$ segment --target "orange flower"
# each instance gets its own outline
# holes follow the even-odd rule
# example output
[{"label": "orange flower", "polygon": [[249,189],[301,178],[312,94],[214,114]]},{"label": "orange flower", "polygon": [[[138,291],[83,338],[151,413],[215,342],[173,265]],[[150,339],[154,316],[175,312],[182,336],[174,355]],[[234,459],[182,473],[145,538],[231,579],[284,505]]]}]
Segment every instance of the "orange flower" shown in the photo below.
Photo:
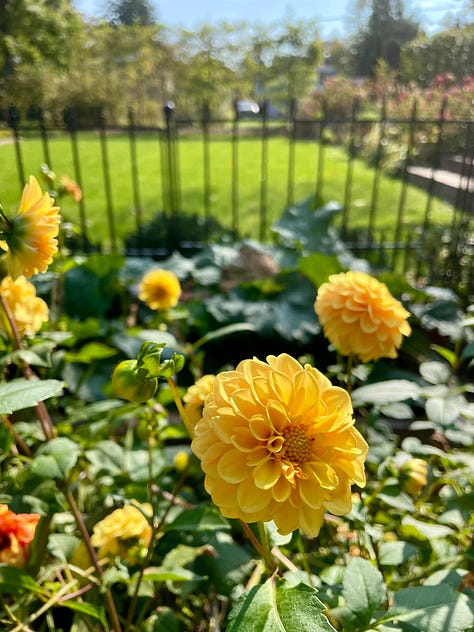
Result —
[{"label": "orange flower", "polygon": [[7,505],[0,504],[0,562],[21,569],[25,567],[28,560],[29,548],[35,534],[36,527],[41,516],[38,514],[15,514],[13,511],[9,510]]},{"label": "orange flower", "polygon": [[368,448],[366,442],[354,426],[350,397],[346,391],[333,385],[323,374],[308,364],[304,366],[287,354],[268,356],[266,363],[255,358],[243,361],[232,371],[224,371],[216,376],[213,389],[206,399],[201,420],[196,423],[192,449],[200,460],[205,476],[205,487],[224,516],[250,522],[273,520],[283,535],[299,528],[310,537],[318,534],[326,510],[341,515],[351,511],[351,484],[365,485],[364,461]]},{"label": "orange flower", "polygon": [[62,175],[60,178],[60,183],[63,187],[66,193],[70,194],[75,202],[80,202],[82,198],[83,194],[81,189],[78,183],[73,180],[66,175]]},{"label": "orange flower", "polygon": [[14,217],[6,220],[6,226],[0,246],[7,251],[6,258],[6,263],[9,275],[14,279],[23,274],[25,277],[29,278],[38,272],[45,272],[53,259],[53,255],[57,252],[57,238],[60,222],[59,207],[54,206],[54,199],[47,193],[43,193],[35,177],[31,176],[29,182],[24,188],[18,211]]},{"label": "orange flower", "polygon": [[183,398],[184,406],[189,421],[192,427],[199,421],[202,415],[202,411],[207,395],[212,391],[214,383],[215,375],[207,374],[198,379],[195,384],[189,387]]},{"label": "orange flower", "polygon": [[390,293],[386,285],[365,273],[356,271],[331,275],[328,282],[320,285],[314,307],[326,336],[343,355],[356,354],[364,363],[384,357],[395,358],[402,341],[402,335],[409,336],[412,330],[406,319],[411,315]]},{"label": "orange flower", "polygon": [[[39,330],[44,322],[47,322],[49,313],[47,304],[40,298],[36,296],[36,290],[34,285],[26,280],[22,275],[15,280],[10,277],[5,277],[0,284],[0,293],[8,305],[13,315],[19,335],[31,334]],[[5,331],[10,333],[10,327],[6,326]],[[1,318],[0,323],[5,322],[5,319]]]},{"label": "orange flower", "polygon": [[178,302],[181,292],[181,287],[178,279],[172,272],[162,269],[157,269],[151,271],[144,275],[139,286],[139,298],[147,304],[152,310],[166,310],[175,306]]}]

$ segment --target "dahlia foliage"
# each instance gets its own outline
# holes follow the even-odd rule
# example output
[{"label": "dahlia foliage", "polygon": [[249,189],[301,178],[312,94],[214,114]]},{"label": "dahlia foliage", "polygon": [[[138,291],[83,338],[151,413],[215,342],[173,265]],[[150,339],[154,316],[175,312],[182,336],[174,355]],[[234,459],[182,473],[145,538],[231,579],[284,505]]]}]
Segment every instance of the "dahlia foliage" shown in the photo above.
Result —
[{"label": "dahlia foliage", "polygon": [[[107,255],[75,256],[58,247],[60,220],[56,197],[67,192],[79,204],[83,192],[68,176],[58,179],[59,192],[44,193],[32,176],[13,215],[1,210],[0,350],[0,629],[7,631],[76,632],[224,631],[399,632],[468,632],[474,629],[472,465],[474,386],[467,381],[474,359],[472,317],[440,327],[440,316],[418,286],[409,311],[376,276],[352,270],[332,275],[317,287],[297,269],[274,280],[245,281],[228,291],[216,282],[222,270],[210,270],[210,255],[197,265],[173,256],[161,264]],[[251,322],[244,322],[241,298],[246,297]],[[44,165],[43,173],[52,189],[56,175]],[[278,310],[269,311],[270,295],[278,295]],[[293,285],[287,295],[279,288],[286,277]],[[410,345],[412,327],[418,344]],[[310,321],[301,327],[301,313]]]}]

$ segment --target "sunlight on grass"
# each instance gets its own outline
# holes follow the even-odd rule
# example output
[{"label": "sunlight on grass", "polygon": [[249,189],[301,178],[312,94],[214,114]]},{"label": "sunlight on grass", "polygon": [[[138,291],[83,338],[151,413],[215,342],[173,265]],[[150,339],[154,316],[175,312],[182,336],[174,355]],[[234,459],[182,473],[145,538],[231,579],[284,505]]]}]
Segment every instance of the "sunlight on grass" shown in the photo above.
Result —
[{"label": "sunlight on grass", "polygon": [[[267,169],[262,173],[262,142],[260,138],[241,137],[234,155],[231,136],[213,136],[209,146],[210,168],[210,213],[229,229],[233,224],[233,190],[232,177],[235,155],[237,159],[235,199],[238,210],[238,228],[242,236],[258,237],[262,202],[266,213],[267,229],[287,205],[288,187],[289,140],[282,137],[269,137],[267,148]],[[101,140],[94,131],[78,134],[78,151],[80,162],[80,175],[75,172],[71,139],[65,135],[51,137],[49,144],[52,167],[58,176],[66,174],[81,180],[84,193],[84,204],[88,232],[94,242],[109,242],[110,228],[106,204],[112,207],[116,234],[120,240],[135,230],[135,201],[133,188],[129,139],[126,134],[109,134],[107,138],[107,155],[110,177],[110,200],[107,201]],[[343,204],[348,169],[347,154],[341,147],[325,146],[322,155],[315,141],[295,141],[294,190],[293,201],[298,201],[317,192],[319,160],[322,159],[322,185],[319,192],[325,201],[333,200]],[[140,204],[144,222],[166,206],[163,174],[168,168],[165,149],[158,135],[151,132],[137,135],[136,148]],[[180,137],[177,146],[179,205],[185,213],[205,214],[204,181],[204,148],[201,136]],[[360,159],[353,162],[352,184],[347,212],[348,227],[366,231],[370,223],[370,212],[375,171]],[[389,239],[394,232],[401,192],[401,180],[380,174],[373,218],[375,233],[383,231]],[[2,167],[2,203],[6,209],[18,204],[20,188],[14,144],[2,144],[0,148],[0,163]],[[427,203],[427,194],[414,186],[409,186],[402,218],[404,226],[422,225]],[[37,136],[25,136],[20,146],[26,176],[38,173],[45,158],[41,141]],[[438,224],[450,224],[453,207],[434,197],[431,207],[430,222]],[[61,201],[63,216],[72,221],[79,221],[79,208],[68,198]],[[262,191],[262,177],[267,188]]]}]

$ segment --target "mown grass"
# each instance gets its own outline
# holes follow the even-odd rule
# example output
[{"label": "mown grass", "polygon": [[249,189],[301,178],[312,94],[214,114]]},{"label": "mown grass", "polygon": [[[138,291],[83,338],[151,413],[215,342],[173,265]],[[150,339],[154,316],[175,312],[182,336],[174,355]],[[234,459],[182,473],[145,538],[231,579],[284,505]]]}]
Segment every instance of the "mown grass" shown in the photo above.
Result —
[{"label": "mown grass", "polygon": [[[100,136],[92,131],[78,134],[78,142],[85,211],[89,236],[93,242],[111,243]],[[262,141],[258,138],[241,137],[238,146],[238,229],[242,236],[258,237],[261,200]],[[109,134],[107,138],[107,155],[110,169],[111,199],[116,233],[119,241],[136,229],[129,137],[125,134]],[[139,133],[136,139],[140,200],[144,223],[164,207],[162,172],[163,148],[156,133]],[[210,212],[226,227],[232,227],[232,180],[233,160],[231,136],[215,136],[210,143]],[[187,213],[205,214],[202,136],[184,136],[179,139],[177,152],[179,165],[180,199],[181,210]],[[289,141],[283,137],[269,137],[268,142],[268,163],[266,188],[267,226],[280,216],[287,204]],[[350,204],[347,213],[349,227],[364,230],[368,227],[375,171],[362,160],[354,160]],[[301,200],[316,192],[319,166],[319,145],[314,141],[299,140],[295,142],[294,201]],[[388,239],[393,235],[397,217],[402,185],[400,179],[380,175],[374,218],[375,231],[383,231]],[[347,171],[347,154],[344,149],[327,145],[324,149],[321,195],[325,201],[334,200],[343,203]],[[18,204],[20,188],[14,144],[0,144],[0,161],[1,173],[0,198],[5,209],[13,208]],[[66,135],[50,137],[49,145],[52,167],[58,176],[64,174],[75,177],[71,139]],[[402,222],[408,227],[422,226],[427,202],[427,194],[414,186],[408,186]],[[41,140],[36,136],[25,136],[20,144],[25,176],[38,174],[45,159]],[[449,224],[453,207],[438,199],[433,199],[430,220],[437,224]],[[62,213],[70,221],[79,221],[79,208],[70,198],[61,200]]]}]

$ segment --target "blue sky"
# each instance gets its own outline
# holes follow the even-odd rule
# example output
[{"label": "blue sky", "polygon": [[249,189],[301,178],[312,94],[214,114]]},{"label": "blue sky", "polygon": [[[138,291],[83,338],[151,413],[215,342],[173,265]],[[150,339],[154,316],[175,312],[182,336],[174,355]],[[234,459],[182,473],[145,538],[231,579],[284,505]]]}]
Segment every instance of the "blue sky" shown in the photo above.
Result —
[{"label": "blue sky", "polygon": [[[166,25],[193,28],[205,22],[210,23],[222,20],[236,21],[243,19],[248,21],[261,23],[277,21],[289,15],[297,19],[306,18],[316,18],[319,22],[322,37],[343,36],[351,32],[351,25],[348,21],[347,12],[356,0],[177,0],[150,0],[156,9],[158,20]],[[466,0],[405,0],[406,14],[410,14],[423,25],[424,29],[429,33],[439,30],[448,16],[461,14],[466,5]],[[104,15],[108,0],[73,0],[73,5],[84,14],[95,17]]]}]

